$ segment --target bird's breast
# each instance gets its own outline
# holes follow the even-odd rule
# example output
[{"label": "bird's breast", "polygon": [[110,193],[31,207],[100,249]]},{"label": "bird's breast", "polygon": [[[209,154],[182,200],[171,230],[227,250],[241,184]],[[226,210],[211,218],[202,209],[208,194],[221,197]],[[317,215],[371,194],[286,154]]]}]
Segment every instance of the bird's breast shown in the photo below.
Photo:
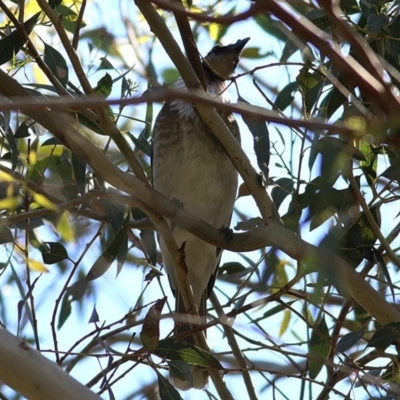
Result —
[{"label": "bird's breast", "polygon": [[[153,143],[153,182],[156,189],[171,199],[176,199],[184,203],[185,209],[217,227],[228,224],[236,196],[237,184],[237,172],[220,144],[209,129],[199,117],[191,118],[183,118],[173,106],[167,104],[162,111],[156,124]],[[237,137],[239,133],[236,123],[231,126],[235,131]]]}]

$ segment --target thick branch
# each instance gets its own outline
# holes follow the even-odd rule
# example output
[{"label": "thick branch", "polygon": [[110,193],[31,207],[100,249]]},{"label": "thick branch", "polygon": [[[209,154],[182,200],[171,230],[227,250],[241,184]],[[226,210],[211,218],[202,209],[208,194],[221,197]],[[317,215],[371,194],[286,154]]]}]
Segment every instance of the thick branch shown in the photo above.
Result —
[{"label": "thick branch", "polygon": [[100,397],[81,384],[65,372],[56,364],[44,357],[37,351],[32,348],[23,340],[12,335],[4,329],[0,328],[0,380],[29,400],[69,400],[73,399],[88,400],[99,400]]}]

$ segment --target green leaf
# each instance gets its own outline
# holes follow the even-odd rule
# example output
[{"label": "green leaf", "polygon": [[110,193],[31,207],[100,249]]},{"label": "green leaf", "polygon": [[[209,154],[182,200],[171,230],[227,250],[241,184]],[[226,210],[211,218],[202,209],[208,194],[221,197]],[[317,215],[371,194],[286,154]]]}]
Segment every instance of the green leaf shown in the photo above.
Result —
[{"label": "green leaf", "polygon": [[138,149],[148,156],[151,157],[152,152],[150,143],[143,137],[141,138],[137,138],[129,132],[126,132],[126,133],[130,138],[137,148]]},{"label": "green leaf", "polygon": [[59,6],[62,2],[62,0],[49,0],[49,4],[52,9],[53,9]]},{"label": "green leaf", "polygon": [[159,373],[157,369],[155,369],[156,372],[158,377],[159,395],[161,400],[182,400],[181,395],[180,397],[179,393],[170,382]]},{"label": "green leaf", "polygon": [[150,136],[153,118],[153,104],[151,103],[147,103],[146,112],[145,122],[145,126],[139,136],[139,140],[144,140],[147,142]]},{"label": "green leaf", "polygon": [[67,64],[64,58],[59,51],[44,42],[45,49],[44,50],[44,62],[49,68],[53,74],[64,87],[66,87],[68,80],[69,73]]},{"label": "green leaf", "polygon": [[[75,34],[77,28],[77,24],[78,16],[71,8],[66,6],[62,4],[59,4],[56,8],[56,12],[58,15],[61,21],[62,27],[67,31],[73,34]],[[86,24],[83,20],[82,20],[80,22],[79,29],[85,28]]]},{"label": "green leaf", "polygon": [[375,35],[389,24],[389,20],[388,16],[382,13],[378,15],[372,13],[368,16],[367,23],[367,27],[369,31],[372,35]]},{"label": "green leaf", "polygon": [[28,120],[25,120],[20,124],[15,133],[14,136],[15,139],[25,138],[30,136],[28,122]]},{"label": "green leaf", "polygon": [[340,7],[345,13],[345,14],[349,15],[353,14],[361,12],[360,11],[360,9],[358,5],[356,0],[340,0]]},{"label": "green leaf", "polygon": [[329,341],[329,331],[325,321],[325,317],[322,317],[318,325],[313,329],[310,340],[309,345],[309,354],[315,358],[310,358],[308,361],[309,371],[309,375],[310,379],[316,379],[320,372],[323,366],[325,365],[323,361],[326,360],[330,352],[331,347]]},{"label": "green leaf", "polygon": [[272,16],[267,13],[257,13],[253,18],[254,21],[266,32],[273,36],[277,39],[282,41],[286,41],[287,37],[283,30],[281,29],[280,28],[280,22],[275,20]]},{"label": "green leaf", "polygon": [[61,243],[55,242],[45,242],[46,247],[45,248],[43,252],[42,250],[42,258],[44,263],[47,264],[54,264],[62,261],[66,259],[68,259],[68,254],[65,248]]},{"label": "green leaf", "polygon": [[309,71],[309,68],[310,67],[306,66],[300,69],[298,76],[297,74],[296,80],[299,85],[303,90],[305,92],[311,89],[318,84],[319,80],[319,75],[316,74]]},{"label": "green leaf", "polygon": [[2,226],[1,228],[0,226],[0,244],[9,243],[14,242],[14,238],[12,233],[10,229],[6,226]]},{"label": "green leaf", "polygon": [[[254,144],[254,150],[257,157],[257,162],[260,169],[263,173],[266,179],[269,175],[270,145],[269,134],[267,126],[265,122],[253,119],[246,116],[242,114],[242,118],[245,123],[253,136]],[[238,101],[241,101],[247,104],[251,104],[246,101],[246,100],[239,96]]]},{"label": "green leaf", "polygon": [[94,90],[99,96],[106,98],[111,94],[113,83],[111,76],[107,73],[98,81],[98,82]]},{"label": "green leaf", "polygon": [[99,321],[99,316],[97,312],[96,308],[94,305],[91,316],[90,317],[88,322],[91,323],[98,323]]},{"label": "green leaf", "polygon": [[389,289],[391,292],[393,300],[393,303],[395,303],[395,297],[394,288],[389,271],[381,253],[373,246],[371,246],[371,250],[373,254],[374,259],[376,263],[382,271],[385,277],[388,284]]},{"label": "green leaf", "polygon": [[391,163],[391,165],[380,175],[383,177],[391,181],[395,181],[400,182],[400,158],[396,159],[394,159]]},{"label": "green leaf", "polygon": [[361,340],[364,335],[366,331],[365,329],[354,332],[351,332],[345,335],[341,338],[337,344],[336,349],[336,351],[344,353],[344,352],[348,350],[353,346],[360,340]]},{"label": "green leaf", "polygon": [[140,232],[140,236],[142,240],[146,250],[148,256],[152,265],[156,265],[157,261],[157,246],[155,238],[154,230],[152,229],[142,229]]},{"label": "green leaf", "polygon": [[394,322],[386,325],[380,328],[375,332],[367,346],[368,347],[374,347],[378,349],[384,350],[391,345],[398,339],[400,338],[400,322]]},{"label": "green leaf", "polygon": [[190,382],[192,386],[193,384],[193,375],[190,367],[186,362],[178,360],[173,360],[167,362],[170,368],[171,373],[179,379],[183,381],[185,381]]},{"label": "green leaf", "polygon": [[338,109],[340,107],[347,101],[347,97],[342,94],[335,86],[334,88],[329,91],[321,102],[319,116],[328,118],[329,119]]},{"label": "green leaf", "polygon": [[128,215],[120,229],[112,241],[105,250],[98,258],[94,263],[87,275],[85,279],[89,281],[97,279],[105,273],[110,267],[118,255],[122,244],[127,235],[127,231],[129,226],[129,215]]},{"label": "green leaf", "polygon": [[293,190],[294,186],[294,183],[292,179],[288,178],[280,178],[275,181],[276,186],[272,189],[271,195],[274,202],[277,208],[278,209],[287,196],[291,194]]},{"label": "green leaf", "polygon": [[240,273],[247,271],[247,268],[242,265],[241,263],[237,262],[228,262],[224,264],[218,269],[218,275],[223,275],[221,274],[230,275]]},{"label": "green leaf", "polygon": [[288,306],[290,306],[296,302],[298,300],[294,300],[283,304],[281,304],[274,307],[270,310],[264,313],[263,316],[254,320],[253,321],[253,322],[257,322],[268,318],[288,309]]},{"label": "green leaf", "polygon": [[[26,41],[20,36],[19,31],[15,29],[11,34],[4,38],[0,40],[0,65],[1,65],[11,60],[21,49],[25,44]],[[39,12],[26,21],[23,25],[25,30],[28,35],[31,33],[37,22],[41,13]]]},{"label": "green leaf", "polygon": [[97,70],[97,71],[102,70],[113,70],[115,69],[109,60],[105,57],[101,57],[100,59],[101,61],[100,65]]},{"label": "green leaf", "polygon": [[86,164],[83,159],[82,159],[73,152],[72,155],[72,166],[74,175],[79,191],[80,194],[83,195],[86,193]]},{"label": "green leaf", "polygon": [[160,341],[157,347],[154,351],[154,354],[169,360],[180,360],[192,365],[196,365],[213,368],[221,370],[222,366],[218,360],[214,356],[202,349],[194,345],[181,340],[179,340],[172,338],[168,338]]},{"label": "green leaf", "polygon": [[72,309],[71,304],[71,300],[67,294],[67,292],[63,297],[59,316],[58,320],[57,329],[61,329],[61,328],[67,320],[71,314]]},{"label": "green leaf", "polygon": [[298,82],[291,82],[285,86],[278,94],[275,100],[274,105],[279,110],[283,111],[290,105],[291,105],[294,100],[294,94],[299,88]]},{"label": "green leaf", "polygon": [[161,71],[162,82],[163,82],[168,85],[172,84],[179,79],[180,75],[177,69],[175,68],[166,68]]}]

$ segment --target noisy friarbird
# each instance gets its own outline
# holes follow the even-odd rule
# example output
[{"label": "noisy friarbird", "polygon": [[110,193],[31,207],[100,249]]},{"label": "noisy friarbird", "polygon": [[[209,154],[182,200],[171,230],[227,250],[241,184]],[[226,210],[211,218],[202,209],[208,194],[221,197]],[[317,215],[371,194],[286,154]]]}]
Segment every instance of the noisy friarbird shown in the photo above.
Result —
[{"label": "noisy friarbird", "polygon": [[[197,217],[219,229],[228,227],[232,214],[238,186],[238,173],[222,147],[209,128],[196,113],[190,101],[178,99],[166,101],[155,122],[152,141],[152,164],[153,184],[155,189],[170,199],[179,201],[185,209]],[[209,244],[170,222],[172,234],[178,246],[183,252],[189,280],[202,322],[206,322],[206,301],[213,287],[221,255],[221,249]],[[225,83],[232,75],[238,63],[240,54],[249,39],[247,38],[230,45],[224,46],[217,45],[204,57],[202,64],[207,85],[208,94],[224,104],[229,101]],[[179,291],[173,264],[168,251],[161,237],[160,244],[164,267],[168,274],[171,287],[176,299],[176,314],[183,314],[187,312],[181,295]],[[171,373],[170,377],[173,384],[178,388],[184,390],[192,388],[202,389],[208,383],[208,372],[197,366],[191,366],[193,380],[183,380]],[[216,109],[219,113],[235,138],[240,141],[239,127],[231,113]],[[174,333],[179,333],[191,329],[188,323],[180,323],[178,317]],[[173,87],[178,90],[186,90],[183,80],[178,80]],[[182,339],[194,343],[193,336]]]}]

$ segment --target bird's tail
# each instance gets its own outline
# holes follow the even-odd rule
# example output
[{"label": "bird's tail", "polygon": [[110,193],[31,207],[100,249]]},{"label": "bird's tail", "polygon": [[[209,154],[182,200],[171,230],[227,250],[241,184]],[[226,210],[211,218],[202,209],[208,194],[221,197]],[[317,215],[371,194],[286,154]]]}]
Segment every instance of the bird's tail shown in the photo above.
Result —
[{"label": "bird's tail", "polygon": [[[188,379],[182,379],[171,371],[170,372],[170,380],[175,387],[181,390],[188,390],[192,388],[203,389],[207,384],[209,379],[209,375],[206,369],[201,366],[191,365],[190,369],[192,376],[192,381]],[[176,298],[176,312],[178,316],[177,320],[175,323],[175,334],[182,334],[191,330],[190,324],[187,322],[183,322],[179,321],[179,315],[183,315],[187,314],[183,299],[178,289],[175,296]],[[199,308],[199,319],[198,323],[202,324],[207,322],[206,315],[207,310],[206,307],[206,291],[202,297]],[[193,345],[196,345],[195,339],[193,335],[189,335],[181,339]]]}]

